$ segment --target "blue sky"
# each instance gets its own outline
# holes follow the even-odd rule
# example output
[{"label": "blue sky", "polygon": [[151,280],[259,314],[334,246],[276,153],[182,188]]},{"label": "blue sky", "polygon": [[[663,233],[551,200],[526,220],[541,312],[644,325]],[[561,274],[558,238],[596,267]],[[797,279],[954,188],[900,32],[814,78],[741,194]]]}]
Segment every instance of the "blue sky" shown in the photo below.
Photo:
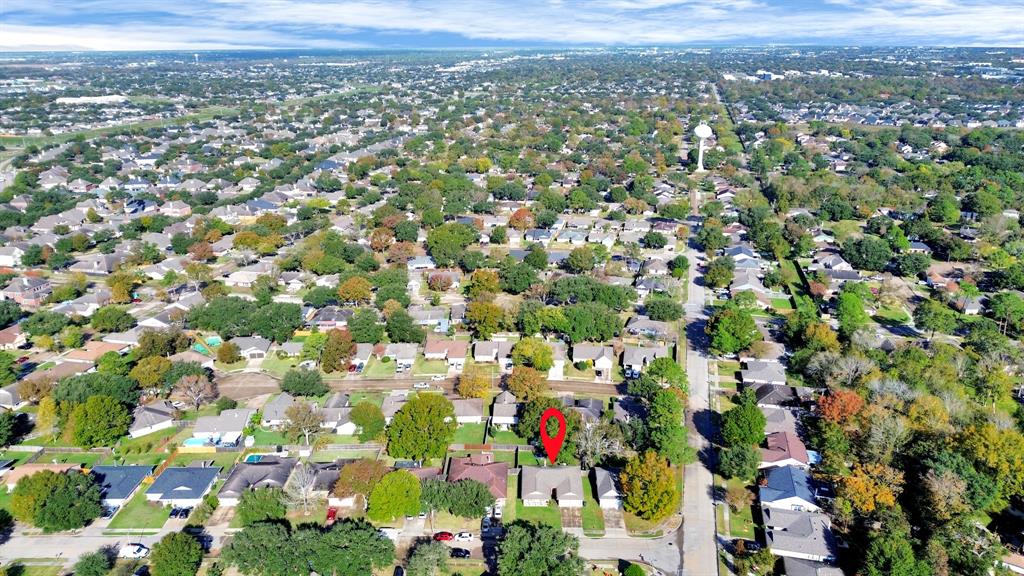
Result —
[{"label": "blue sky", "polygon": [[1024,46],[1024,0],[438,0],[0,0],[0,50],[187,50],[245,48],[399,48],[674,45],[781,44]]}]

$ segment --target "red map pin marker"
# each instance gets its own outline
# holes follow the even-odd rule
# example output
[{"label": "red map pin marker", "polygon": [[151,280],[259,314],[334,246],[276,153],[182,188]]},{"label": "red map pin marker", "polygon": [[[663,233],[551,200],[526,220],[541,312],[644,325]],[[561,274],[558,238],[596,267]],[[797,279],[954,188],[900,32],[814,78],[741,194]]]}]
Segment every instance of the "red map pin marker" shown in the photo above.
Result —
[{"label": "red map pin marker", "polygon": [[[557,459],[563,444],[566,432],[566,423],[565,418],[559,409],[551,407],[545,410],[542,414],[540,421],[540,432],[541,440],[547,453],[549,461],[554,464]],[[554,418],[558,421],[559,425],[558,431],[555,437],[549,437],[547,431],[547,422],[549,418]]]}]

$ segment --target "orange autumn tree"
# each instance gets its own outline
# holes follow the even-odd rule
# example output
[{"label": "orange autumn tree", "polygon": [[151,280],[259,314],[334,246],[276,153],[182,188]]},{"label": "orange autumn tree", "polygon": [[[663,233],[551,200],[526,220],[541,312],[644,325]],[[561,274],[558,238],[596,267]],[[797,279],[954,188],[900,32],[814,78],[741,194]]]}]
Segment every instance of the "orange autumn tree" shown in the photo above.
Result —
[{"label": "orange autumn tree", "polygon": [[864,406],[864,399],[852,390],[839,389],[833,391],[819,399],[818,408],[823,418],[830,422],[841,425],[846,425],[853,418],[860,413]]},{"label": "orange autumn tree", "polygon": [[847,500],[857,512],[863,515],[869,515],[879,509],[894,506],[903,486],[904,480],[902,472],[891,467],[881,464],[856,464],[850,475],[842,478],[839,487],[839,496]]},{"label": "orange autumn tree", "polygon": [[509,226],[517,230],[522,231],[534,226],[535,219],[533,214],[528,208],[520,208],[513,213],[509,221]]}]

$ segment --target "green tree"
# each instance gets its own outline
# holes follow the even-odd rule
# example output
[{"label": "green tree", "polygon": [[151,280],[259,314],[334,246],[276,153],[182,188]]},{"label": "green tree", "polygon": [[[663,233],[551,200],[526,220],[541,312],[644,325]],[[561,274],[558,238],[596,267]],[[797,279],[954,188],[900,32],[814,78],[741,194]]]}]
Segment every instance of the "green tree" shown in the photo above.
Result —
[{"label": "green tree", "polygon": [[352,409],[350,416],[352,422],[359,428],[358,436],[361,442],[371,442],[380,439],[386,427],[386,420],[379,406],[364,400],[357,403]]},{"label": "green tree", "polygon": [[90,319],[90,323],[95,330],[102,332],[122,332],[131,329],[136,323],[135,319],[122,308],[118,306],[108,305],[100,308],[95,312]]},{"label": "green tree", "polygon": [[734,305],[727,304],[716,309],[706,326],[706,333],[712,338],[710,347],[713,352],[721,354],[732,354],[746,349],[754,342],[762,338],[750,311]]},{"label": "green tree", "polygon": [[434,576],[444,573],[448,567],[448,558],[451,550],[441,542],[425,542],[417,545],[410,554],[407,563],[407,575],[412,576]]},{"label": "green tree", "polygon": [[426,393],[415,395],[396,413],[387,429],[388,454],[395,458],[406,458],[419,461],[429,458],[442,458],[453,438],[456,427],[454,408],[448,399],[438,394]]},{"label": "green tree", "polygon": [[387,318],[386,325],[386,331],[392,342],[421,343],[425,340],[425,333],[405,310],[400,309],[395,311]]},{"label": "green tree", "polygon": [[40,336],[52,336],[58,333],[66,327],[69,323],[69,318],[61,314],[47,311],[40,311],[33,314],[23,321],[21,325],[23,331],[33,337]]},{"label": "green tree", "polygon": [[102,510],[100,503],[100,489],[92,476],[75,471],[60,473],[44,470],[20,479],[11,495],[10,510],[14,517],[22,521],[30,523],[46,532],[62,531],[80,528],[99,516]]},{"label": "green tree", "polygon": [[358,343],[369,343],[374,344],[381,341],[384,335],[384,326],[380,324],[378,314],[374,310],[367,308],[359,308],[348,321],[348,328],[351,333],[353,340]]},{"label": "green tree", "polygon": [[722,450],[719,460],[718,467],[719,472],[726,478],[737,478],[745,480],[752,479],[757,472],[760,461],[760,453],[756,447],[749,445],[735,445]]},{"label": "green tree", "polygon": [[671,358],[667,357],[653,359],[644,372],[658,383],[679,388],[686,389],[686,374],[682,367]]},{"label": "green tree", "polygon": [[519,520],[508,525],[505,537],[499,544],[497,566],[499,576],[577,576],[583,572],[585,562],[577,556],[579,544],[576,537],[565,533],[559,529],[545,524],[540,524]]},{"label": "green tree", "polygon": [[105,576],[113,566],[112,556],[105,551],[101,550],[90,553],[81,556],[74,566],[73,573],[77,576]]},{"label": "green tree", "polygon": [[551,346],[539,338],[531,337],[521,339],[512,347],[512,360],[515,365],[531,366],[537,370],[545,371],[551,368],[553,364],[553,352]]},{"label": "green tree", "polygon": [[729,285],[732,281],[735,268],[734,260],[728,256],[722,256],[711,261],[704,274],[704,279],[707,285],[713,288],[721,288]]},{"label": "green tree", "polygon": [[722,438],[728,446],[745,446],[758,445],[763,441],[765,434],[766,418],[757,405],[752,390],[747,390],[740,396],[738,404],[724,413],[722,417]]},{"label": "green tree", "polygon": [[860,295],[852,291],[844,290],[838,295],[836,306],[836,313],[839,324],[839,332],[845,338],[849,339],[855,332],[868,324],[870,318],[865,311],[864,306],[864,302]]},{"label": "green tree", "polygon": [[864,571],[865,576],[930,576],[932,572],[926,560],[918,560],[915,556],[909,531],[899,527],[893,527],[891,523],[885,523],[882,531],[877,533],[872,537],[865,556]]},{"label": "green tree", "polygon": [[841,252],[843,257],[855,268],[861,270],[879,271],[884,269],[892,257],[892,251],[888,243],[883,239],[869,234],[861,237],[848,239],[842,246]]},{"label": "green tree", "polygon": [[202,561],[203,551],[199,543],[193,536],[180,532],[173,532],[164,536],[153,548],[151,560],[152,571],[154,576],[195,576]]},{"label": "green tree", "polygon": [[[531,399],[526,403],[516,427],[516,431],[520,436],[529,440],[532,445],[541,447],[540,430],[540,423],[543,413],[550,408],[555,408],[560,410],[565,418],[566,426],[564,440],[556,462],[562,464],[573,464],[575,456],[578,452],[577,440],[582,423],[579,413],[575,411],[566,410],[564,405],[556,398],[544,396]],[[553,418],[549,418],[546,423],[548,436],[553,437],[557,434],[559,426],[557,421]]]},{"label": "green tree", "polygon": [[396,470],[385,475],[373,488],[370,494],[367,515],[371,520],[383,522],[393,521],[403,516],[412,516],[420,513],[420,500],[421,490],[419,478],[405,470]]},{"label": "green tree", "polygon": [[579,274],[593,270],[596,265],[596,259],[593,249],[588,246],[582,246],[573,249],[566,258],[565,262],[565,266],[568,271]]},{"label": "green tree", "polygon": [[152,356],[141,359],[131,370],[128,374],[129,377],[134,379],[144,388],[148,389],[159,385],[164,379],[167,373],[172,368],[172,363],[169,359],[159,356]]},{"label": "green tree", "polygon": [[0,447],[6,447],[13,443],[16,438],[16,427],[18,415],[11,411],[0,412]]},{"label": "green tree", "polygon": [[645,313],[651,320],[662,321],[674,321],[680,319],[683,315],[683,306],[671,297],[658,295],[652,295],[645,301]]},{"label": "green tree", "polygon": [[98,446],[112,446],[116,441],[127,433],[132,420],[131,415],[125,407],[114,398],[102,395],[89,397],[86,402],[77,405],[71,413],[70,423],[73,440],[76,445],[85,448],[90,448]]},{"label": "green tree", "polygon": [[281,383],[281,389],[286,392],[295,396],[302,396],[311,397],[325,395],[330,389],[323,383],[323,379],[321,375],[318,371],[303,369],[294,369],[288,371],[285,375]]},{"label": "green tree", "polygon": [[426,242],[428,250],[436,265],[440,267],[448,267],[455,263],[467,247],[478,240],[478,232],[468,225],[457,223],[445,223],[433,229],[428,233]]},{"label": "green tree", "polygon": [[657,455],[654,451],[647,451],[630,459],[620,474],[620,480],[623,491],[623,506],[625,510],[647,520],[659,521],[678,509],[680,496],[676,486],[675,473],[670,463]]},{"label": "green tree", "polygon": [[933,338],[936,332],[948,334],[955,329],[957,321],[955,312],[944,304],[936,300],[928,299],[917,306],[913,313],[913,317],[915,325],[920,328],[930,332],[929,340]]},{"label": "green tree", "polygon": [[283,492],[276,488],[261,488],[257,489],[248,489],[243,492],[236,508],[236,515],[243,526],[249,526],[259,522],[271,520],[279,520],[285,518],[287,511]]}]

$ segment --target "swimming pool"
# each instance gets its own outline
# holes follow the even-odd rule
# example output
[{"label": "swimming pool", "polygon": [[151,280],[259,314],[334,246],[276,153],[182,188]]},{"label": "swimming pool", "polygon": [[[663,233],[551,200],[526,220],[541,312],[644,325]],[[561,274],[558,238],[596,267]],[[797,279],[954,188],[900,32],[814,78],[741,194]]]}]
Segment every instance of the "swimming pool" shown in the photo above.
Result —
[{"label": "swimming pool", "polygon": [[201,438],[188,438],[183,441],[181,445],[188,447],[206,446],[208,443],[207,439]]},{"label": "swimming pool", "polygon": [[259,454],[251,454],[246,457],[244,461],[245,463],[254,464],[259,462],[262,460],[263,456]]},{"label": "swimming pool", "polygon": [[218,336],[213,336],[206,338],[206,343],[211,346],[218,346],[222,344],[222,339]]}]

